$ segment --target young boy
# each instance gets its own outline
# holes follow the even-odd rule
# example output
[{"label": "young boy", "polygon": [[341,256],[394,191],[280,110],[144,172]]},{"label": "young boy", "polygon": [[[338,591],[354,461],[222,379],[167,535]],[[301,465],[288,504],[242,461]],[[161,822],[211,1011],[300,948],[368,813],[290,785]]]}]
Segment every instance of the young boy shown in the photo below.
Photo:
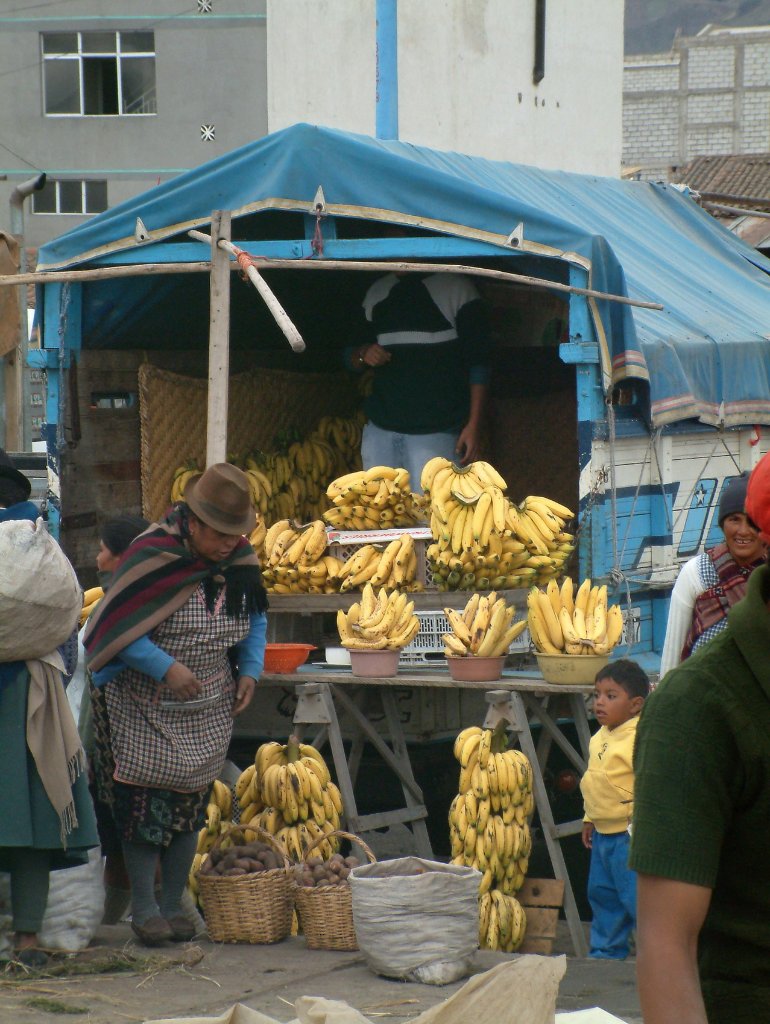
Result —
[{"label": "young boy", "polygon": [[620,659],[609,664],[599,671],[595,680],[594,713],[601,727],[591,738],[587,771],[581,781],[585,810],[582,842],[592,852],[587,891],[593,914],[589,957],[624,960],[629,955],[629,937],[636,924],[636,875],[628,866],[634,783],[632,760],[638,717],[650,689],[649,678],[635,661]]}]

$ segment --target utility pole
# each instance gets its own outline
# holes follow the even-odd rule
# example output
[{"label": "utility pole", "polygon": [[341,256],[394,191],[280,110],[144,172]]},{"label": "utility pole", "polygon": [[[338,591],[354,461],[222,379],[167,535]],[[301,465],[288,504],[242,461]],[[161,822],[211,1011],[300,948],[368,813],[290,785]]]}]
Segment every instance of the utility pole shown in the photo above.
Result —
[{"label": "utility pole", "polygon": [[[6,374],[4,393],[6,409],[6,431],[5,446],[11,450],[26,451],[30,445],[28,424],[29,382],[26,363],[27,359],[29,336],[27,304],[27,286],[17,287],[19,304],[19,342],[14,353],[7,360],[4,367]],[[19,247],[19,274],[27,272],[27,263],[24,233],[24,200],[34,192],[42,190],[46,183],[46,173],[41,173],[14,187],[9,200],[11,234],[17,239]]]}]

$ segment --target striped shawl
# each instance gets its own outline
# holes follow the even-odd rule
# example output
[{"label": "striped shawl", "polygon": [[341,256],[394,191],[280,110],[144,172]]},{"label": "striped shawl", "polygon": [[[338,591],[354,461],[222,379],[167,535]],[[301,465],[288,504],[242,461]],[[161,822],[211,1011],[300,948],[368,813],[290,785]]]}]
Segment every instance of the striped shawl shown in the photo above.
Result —
[{"label": "striped shawl", "polygon": [[153,524],[130,545],[112,577],[109,589],[89,619],[84,636],[87,666],[92,672],[102,668],[132,642],[148,633],[184,604],[200,582],[226,585],[228,611],[264,612],[267,608],[267,596],[262,584],[258,558],[248,541],[242,537],[231,556],[223,562],[212,563],[193,555],[188,546],[187,507],[180,503],[161,522]]}]

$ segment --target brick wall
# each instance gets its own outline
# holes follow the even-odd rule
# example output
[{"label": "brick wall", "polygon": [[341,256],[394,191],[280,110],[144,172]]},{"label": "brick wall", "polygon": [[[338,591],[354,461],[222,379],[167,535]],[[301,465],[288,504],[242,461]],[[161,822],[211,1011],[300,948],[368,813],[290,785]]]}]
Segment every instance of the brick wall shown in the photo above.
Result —
[{"label": "brick wall", "polygon": [[770,148],[770,28],[732,33],[722,32],[678,40],[672,53],[627,58],[624,72],[623,143],[623,164],[641,168],[641,177],[659,178],[661,169],[701,155],[767,152]]}]

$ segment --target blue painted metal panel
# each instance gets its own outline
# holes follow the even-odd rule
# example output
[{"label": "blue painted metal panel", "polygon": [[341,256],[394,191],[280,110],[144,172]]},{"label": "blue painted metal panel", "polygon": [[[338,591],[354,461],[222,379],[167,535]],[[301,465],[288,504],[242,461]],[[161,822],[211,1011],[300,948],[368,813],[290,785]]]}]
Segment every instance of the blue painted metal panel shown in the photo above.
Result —
[{"label": "blue painted metal panel", "polygon": [[399,131],[398,86],[398,0],[376,0],[376,135],[377,139],[392,140],[398,139]]},{"label": "blue painted metal panel", "polygon": [[711,508],[711,503],[718,481],[714,478],[701,478],[693,494],[677,549],[677,556],[682,557],[693,555],[700,549]]}]

